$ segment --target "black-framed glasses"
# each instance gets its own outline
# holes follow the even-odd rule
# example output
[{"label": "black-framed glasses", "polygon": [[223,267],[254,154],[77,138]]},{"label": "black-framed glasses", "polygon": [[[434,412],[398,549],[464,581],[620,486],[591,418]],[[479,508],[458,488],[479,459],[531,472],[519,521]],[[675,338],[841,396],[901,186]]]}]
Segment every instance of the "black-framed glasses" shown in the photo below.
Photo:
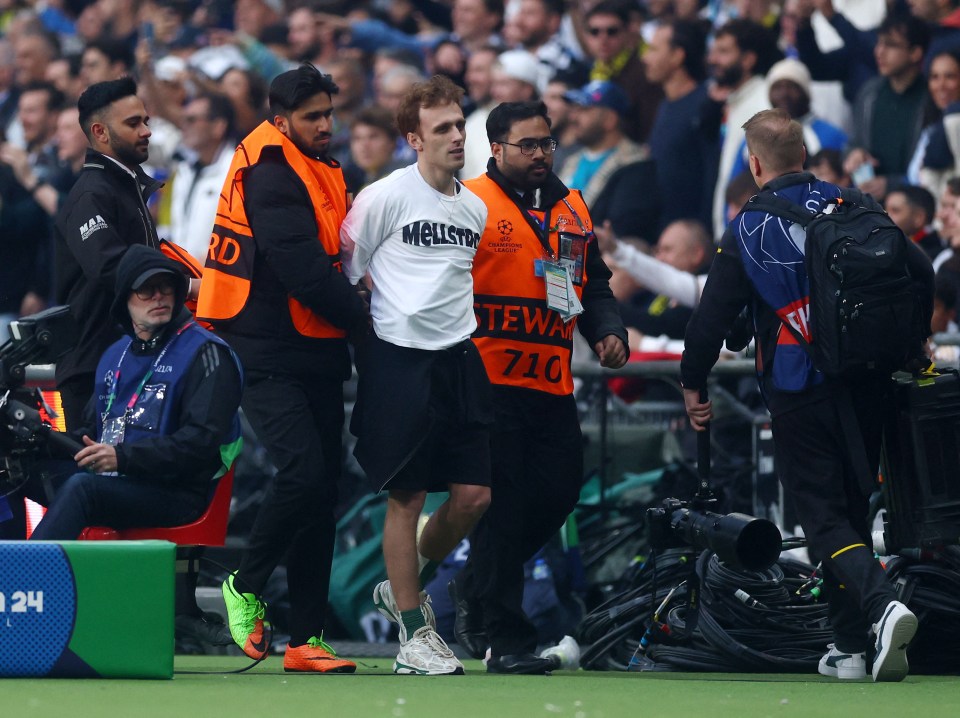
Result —
[{"label": "black-framed glasses", "polygon": [[151,299],[158,292],[163,296],[168,296],[173,294],[176,289],[172,281],[160,281],[155,283],[145,284],[133,291],[139,299],[145,301]]},{"label": "black-framed glasses", "polygon": [[520,149],[521,154],[529,156],[533,156],[538,148],[544,153],[548,155],[554,153],[558,146],[558,141],[552,137],[546,137],[538,139],[524,139],[517,143],[513,143],[500,140],[499,144],[514,146]]}]

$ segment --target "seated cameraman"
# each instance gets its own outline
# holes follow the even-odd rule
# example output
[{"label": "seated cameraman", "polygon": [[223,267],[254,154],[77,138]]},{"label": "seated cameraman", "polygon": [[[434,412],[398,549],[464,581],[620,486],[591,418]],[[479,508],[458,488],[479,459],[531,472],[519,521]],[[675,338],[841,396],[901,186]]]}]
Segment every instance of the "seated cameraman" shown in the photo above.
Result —
[{"label": "seated cameraman", "polygon": [[[116,528],[181,525],[197,519],[208,507],[212,479],[224,473],[240,450],[238,411],[241,394],[241,369],[233,351],[220,339],[198,325],[183,305],[190,283],[177,264],[154,249],[137,245],[128,249],[118,266],[115,299],[110,316],[121,324],[127,335],[108,348],[98,363],[94,395],[84,414],[84,429],[76,434],[85,445],[73,458],[82,472],[73,474],[58,491],[32,537],[39,540],[76,540],[85,526],[104,525]],[[32,479],[27,494],[34,493],[37,481]]]}]

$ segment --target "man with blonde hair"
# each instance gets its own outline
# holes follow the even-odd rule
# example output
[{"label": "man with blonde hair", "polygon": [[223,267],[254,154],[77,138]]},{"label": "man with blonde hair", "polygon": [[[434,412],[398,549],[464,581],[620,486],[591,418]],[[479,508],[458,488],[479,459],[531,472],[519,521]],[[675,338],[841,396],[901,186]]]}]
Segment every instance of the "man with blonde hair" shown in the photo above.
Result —
[{"label": "man with blonde hair", "polygon": [[[756,337],[759,384],[771,414],[778,475],[792,501],[811,551],[824,561],[824,587],[835,640],[819,663],[819,673],[843,679],[864,678],[871,625],[874,636],[873,680],[900,681],[908,674],[906,648],[917,628],[917,617],[902,603],[873,555],[868,515],[870,487],[863,485],[877,474],[888,373],[867,369],[842,379],[830,378],[817,368],[805,346],[816,340],[810,329],[810,285],[804,260],[808,240],[805,225],[767,211],[771,194],[814,214],[838,198],[873,209],[881,209],[869,196],[818,180],[802,169],[805,156],[802,127],[783,110],[765,110],[754,115],[744,124],[751,172],[761,192],[744,206],[725,232],[708,275],[701,302],[687,327],[681,373],[685,402],[694,429],[703,430],[712,417],[711,404],[700,398],[727,331],[743,307],[751,307]],[[927,337],[932,303],[933,274],[928,260],[917,246],[904,239],[903,248],[917,297],[923,297],[922,316]],[[857,427],[845,430],[843,415],[853,412]],[[851,445],[847,436],[856,437],[858,428],[863,449]],[[866,462],[862,472],[853,467]]]}]

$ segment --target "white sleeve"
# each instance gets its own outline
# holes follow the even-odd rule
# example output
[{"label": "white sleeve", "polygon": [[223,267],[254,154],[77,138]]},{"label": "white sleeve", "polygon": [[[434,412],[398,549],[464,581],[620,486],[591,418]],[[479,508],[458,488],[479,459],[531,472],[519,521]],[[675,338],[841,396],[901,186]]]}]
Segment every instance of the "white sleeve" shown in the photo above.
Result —
[{"label": "white sleeve", "polygon": [[381,194],[373,188],[366,188],[359,193],[341,225],[340,237],[342,261],[349,281],[354,285],[366,275],[369,265],[376,250],[386,237],[387,216],[386,207],[376,201]]},{"label": "white sleeve", "polygon": [[618,242],[616,250],[611,255],[615,263],[648,289],[655,293],[664,295],[685,306],[696,307],[707,275],[697,275],[677,269],[672,266],[643,253],[634,247],[624,242]]}]

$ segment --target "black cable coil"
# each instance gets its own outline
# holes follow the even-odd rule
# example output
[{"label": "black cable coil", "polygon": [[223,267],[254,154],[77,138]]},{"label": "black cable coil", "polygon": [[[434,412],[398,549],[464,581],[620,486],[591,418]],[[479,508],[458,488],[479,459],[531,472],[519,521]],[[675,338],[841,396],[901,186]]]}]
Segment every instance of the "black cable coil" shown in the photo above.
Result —
[{"label": "black cable coil", "polygon": [[[811,592],[813,567],[798,561],[783,559],[765,572],[733,571],[708,551],[696,558],[684,550],[670,550],[644,565],[631,579],[631,587],[584,617],[578,636],[584,648],[580,663],[586,668],[597,670],[643,670],[801,672],[813,672],[830,639],[826,605],[819,603]],[[690,562],[696,560],[695,571],[701,585],[697,628],[687,636],[688,579],[692,579]],[[673,589],[674,593],[657,626],[651,628],[651,616]]]},{"label": "black cable coil", "polygon": [[[732,571],[707,550],[697,557],[683,549],[670,549],[625,577],[626,589],[586,615],[577,634],[582,647],[581,666],[593,670],[692,671],[731,672],[813,672],[831,639],[826,602],[820,602],[813,566],[783,557],[766,572]],[[914,558],[893,557],[886,566],[888,577],[897,589],[899,597],[919,618],[919,629],[908,650],[911,674],[960,674],[960,547],[952,546]],[[689,593],[692,561],[701,586],[696,628],[689,636],[687,630]],[[673,595],[655,627],[650,618],[672,590]]]}]

